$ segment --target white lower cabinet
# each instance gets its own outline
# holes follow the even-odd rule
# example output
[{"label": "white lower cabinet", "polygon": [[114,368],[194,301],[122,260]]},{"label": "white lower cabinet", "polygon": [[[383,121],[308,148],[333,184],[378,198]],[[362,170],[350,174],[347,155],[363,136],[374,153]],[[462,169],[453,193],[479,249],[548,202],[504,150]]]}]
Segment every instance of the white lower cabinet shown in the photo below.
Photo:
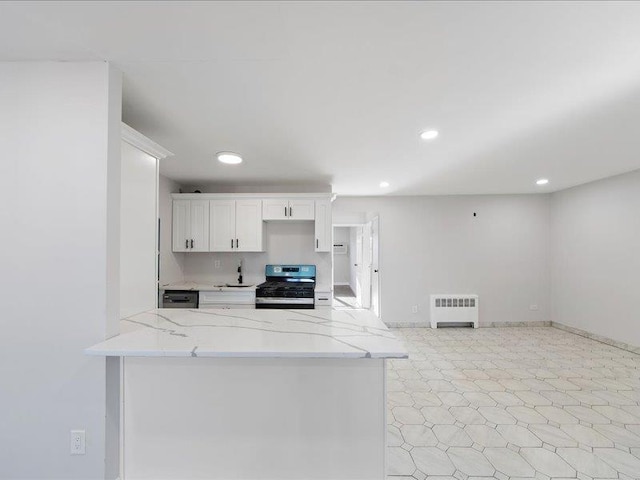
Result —
[{"label": "white lower cabinet", "polygon": [[255,289],[243,291],[227,291],[223,290],[207,291],[199,291],[199,308],[241,308],[248,309],[255,308]]},{"label": "white lower cabinet", "polygon": [[210,217],[209,222],[210,252],[259,252],[264,251],[264,225],[262,219],[262,200],[248,199],[240,200],[211,200],[209,209]]},{"label": "white lower cabinet", "polygon": [[316,308],[332,308],[333,292],[330,290],[315,290],[314,294],[315,298],[314,299]]}]

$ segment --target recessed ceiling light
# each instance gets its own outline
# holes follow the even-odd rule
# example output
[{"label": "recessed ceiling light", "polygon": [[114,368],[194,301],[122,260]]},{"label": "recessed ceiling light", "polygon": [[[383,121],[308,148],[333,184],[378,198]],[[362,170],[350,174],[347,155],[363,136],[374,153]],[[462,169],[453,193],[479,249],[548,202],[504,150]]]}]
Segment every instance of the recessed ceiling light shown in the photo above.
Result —
[{"label": "recessed ceiling light", "polygon": [[549,180],[545,178],[540,178],[542,179],[538,179],[536,182],[537,185],[545,185],[549,183]]},{"label": "recessed ceiling light", "polygon": [[390,186],[389,182],[385,181],[381,181],[383,182],[380,182],[380,187],[385,188],[389,187]]},{"label": "recessed ceiling light", "polygon": [[439,132],[436,130],[426,130],[421,133],[420,136],[423,140],[430,140],[434,139],[439,136]]},{"label": "recessed ceiling light", "polygon": [[218,160],[223,163],[228,164],[239,164],[243,161],[241,156],[235,153],[231,152],[219,152],[217,155]]}]

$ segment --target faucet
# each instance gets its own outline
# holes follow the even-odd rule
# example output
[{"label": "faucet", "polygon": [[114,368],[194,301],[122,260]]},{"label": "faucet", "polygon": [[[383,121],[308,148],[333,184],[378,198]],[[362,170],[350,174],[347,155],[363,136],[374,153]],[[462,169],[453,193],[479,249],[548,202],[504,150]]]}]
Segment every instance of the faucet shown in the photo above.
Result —
[{"label": "faucet", "polygon": [[237,269],[238,275],[238,284],[242,284],[243,283],[242,268],[242,259],[240,259],[238,265]]}]

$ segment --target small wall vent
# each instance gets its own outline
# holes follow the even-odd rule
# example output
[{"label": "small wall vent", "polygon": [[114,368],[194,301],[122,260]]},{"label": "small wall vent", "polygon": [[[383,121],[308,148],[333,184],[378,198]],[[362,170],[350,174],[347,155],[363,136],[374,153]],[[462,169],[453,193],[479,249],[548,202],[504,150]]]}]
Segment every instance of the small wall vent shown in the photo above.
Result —
[{"label": "small wall vent", "polygon": [[478,328],[478,296],[467,294],[441,294],[437,295],[431,295],[430,310],[430,322],[432,328],[437,328],[439,324],[471,324],[474,328]]}]

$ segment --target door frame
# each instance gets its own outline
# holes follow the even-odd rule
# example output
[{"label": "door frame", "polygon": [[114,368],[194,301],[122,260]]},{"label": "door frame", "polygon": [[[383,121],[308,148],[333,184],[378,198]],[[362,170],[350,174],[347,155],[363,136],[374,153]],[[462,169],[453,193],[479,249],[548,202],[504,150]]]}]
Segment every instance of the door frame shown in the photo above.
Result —
[{"label": "door frame", "polygon": [[[376,232],[378,239],[378,258],[373,260],[373,254],[371,251],[372,265],[377,263],[379,270],[380,260],[379,224],[380,225],[379,215],[375,214],[369,221],[365,222],[337,223],[332,223],[332,229],[336,227],[351,227],[362,228],[363,232],[368,225],[371,226],[372,222],[377,219],[378,228]],[[369,307],[366,309],[373,312],[373,305],[371,301],[373,297],[372,293],[373,281],[372,283],[373,272],[371,267],[368,273],[368,285],[370,290],[369,297]],[[381,286],[382,281],[380,271],[378,272],[378,318],[382,318]],[[334,281],[333,277],[334,267],[334,260],[333,247],[332,250],[332,286]]]}]

